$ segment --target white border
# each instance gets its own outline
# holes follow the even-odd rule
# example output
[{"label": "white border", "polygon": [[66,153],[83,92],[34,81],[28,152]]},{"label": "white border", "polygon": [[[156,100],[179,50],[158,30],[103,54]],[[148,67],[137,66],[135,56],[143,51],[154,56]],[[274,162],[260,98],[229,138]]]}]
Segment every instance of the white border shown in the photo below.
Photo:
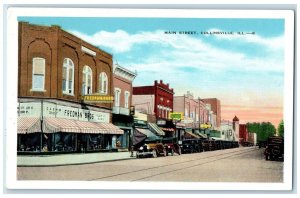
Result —
[{"label": "white border", "polygon": [[[9,189],[110,189],[139,190],[143,189],[150,190],[274,190],[292,190],[292,177],[293,171],[292,166],[293,114],[293,66],[294,50],[293,46],[294,42],[294,13],[291,11],[275,10],[277,11],[263,10],[202,10],[190,9],[186,10],[164,9],[116,9],[84,8],[8,8],[7,15],[7,45],[6,70],[7,82],[5,84],[15,88],[8,89],[5,98],[8,102],[6,110],[6,124],[7,128],[5,132],[6,142],[6,151],[5,155],[6,165],[6,187]],[[18,23],[17,16],[34,16],[91,17],[154,17],[206,18],[284,18],[286,22],[285,25],[285,70],[284,89],[285,93],[284,104],[285,138],[285,142],[284,183],[245,183],[204,183],[192,182],[185,183],[177,182],[155,182],[150,185],[146,182],[83,182],[57,181],[53,182],[49,181],[20,181],[16,180],[17,157],[15,156],[17,145],[17,135],[12,131],[16,131],[17,105],[17,89],[18,53]]]}]

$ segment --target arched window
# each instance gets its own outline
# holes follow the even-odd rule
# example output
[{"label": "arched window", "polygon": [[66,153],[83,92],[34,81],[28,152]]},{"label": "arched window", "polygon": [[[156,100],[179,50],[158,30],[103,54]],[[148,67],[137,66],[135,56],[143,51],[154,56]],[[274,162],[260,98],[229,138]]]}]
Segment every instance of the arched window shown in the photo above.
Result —
[{"label": "arched window", "polygon": [[44,91],[45,85],[45,66],[46,62],[44,58],[36,57],[34,57],[32,61],[32,69],[33,67],[32,76],[32,90],[37,91]]},{"label": "arched window", "polygon": [[73,95],[74,93],[74,65],[73,61],[69,58],[65,58],[63,62],[63,74],[62,89],[64,94],[69,94]]},{"label": "arched window", "polygon": [[119,107],[120,105],[120,101],[121,89],[117,88],[116,87],[114,91],[114,95],[115,105],[113,106]]},{"label": "arched window", "polygon": [[105,72],[101,72],[99,76],[99,93],[102,94],[107,94],[108,90],[108,78],[106,73]]},{"label": "arched window", "polygon": [[125,104],[124,108],[125,106],[125,108],[129,108],[129,102],[130,92],[126,91],[124,92]]},{"label": "arched window", "polygon": [[92,94],[92,71],[90,67],[88,66],[84,66],[83,70],[82,85],[82,95],[85,95]]}]

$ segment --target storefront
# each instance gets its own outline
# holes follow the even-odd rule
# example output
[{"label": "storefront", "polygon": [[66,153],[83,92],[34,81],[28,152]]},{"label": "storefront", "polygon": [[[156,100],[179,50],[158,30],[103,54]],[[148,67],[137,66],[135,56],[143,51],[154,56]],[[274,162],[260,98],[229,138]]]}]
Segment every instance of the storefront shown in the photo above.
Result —
[{"label": "storefront", "polygon": [[71,103],[66,107],[67,103],[61,104],[53,102],[40,100],[41,101],[23,102],[18,103],[18,152],[86,152],[106,150],[110,150],[117,147],[117,139],[124,134],[123,130],[109,122],[110,116],[110,112],[92,110],[88,108],[83,109]]}]

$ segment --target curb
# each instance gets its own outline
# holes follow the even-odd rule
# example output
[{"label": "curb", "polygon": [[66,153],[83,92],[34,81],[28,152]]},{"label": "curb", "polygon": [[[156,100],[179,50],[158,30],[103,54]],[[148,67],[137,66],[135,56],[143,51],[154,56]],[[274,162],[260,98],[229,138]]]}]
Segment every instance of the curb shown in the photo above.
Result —
[{"label": "curb", "polygon": [[73,163],[57,164],[53,164],[37,165],[17,165],[17,167],[48,167],[65,166],[78,165],[91,164],[107,162],[118,161],[128,160],[137,159],[134,157],[130,157],[132,158],[115,159],[99,161],[89,162],[83,162]]}]

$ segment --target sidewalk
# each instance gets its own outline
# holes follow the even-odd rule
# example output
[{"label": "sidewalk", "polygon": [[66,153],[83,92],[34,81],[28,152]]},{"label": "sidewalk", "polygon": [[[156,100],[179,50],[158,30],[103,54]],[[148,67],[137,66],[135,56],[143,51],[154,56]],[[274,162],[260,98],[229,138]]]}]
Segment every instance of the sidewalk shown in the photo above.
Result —
[{"label": "sidewalk", "polygon": [[78,154],[80,153],[72,154],[68,154],[46,155],[40,155],[34,156],[36,155],[26,156],[17,156],[17,166],[53,166],[70,165],[83,164],[94,163],[111,161],[135,159],[135,152],[132,158],[131,156],[131,152],[125,151],[127,152],[120,152],[96,153],[92,153]]}]

